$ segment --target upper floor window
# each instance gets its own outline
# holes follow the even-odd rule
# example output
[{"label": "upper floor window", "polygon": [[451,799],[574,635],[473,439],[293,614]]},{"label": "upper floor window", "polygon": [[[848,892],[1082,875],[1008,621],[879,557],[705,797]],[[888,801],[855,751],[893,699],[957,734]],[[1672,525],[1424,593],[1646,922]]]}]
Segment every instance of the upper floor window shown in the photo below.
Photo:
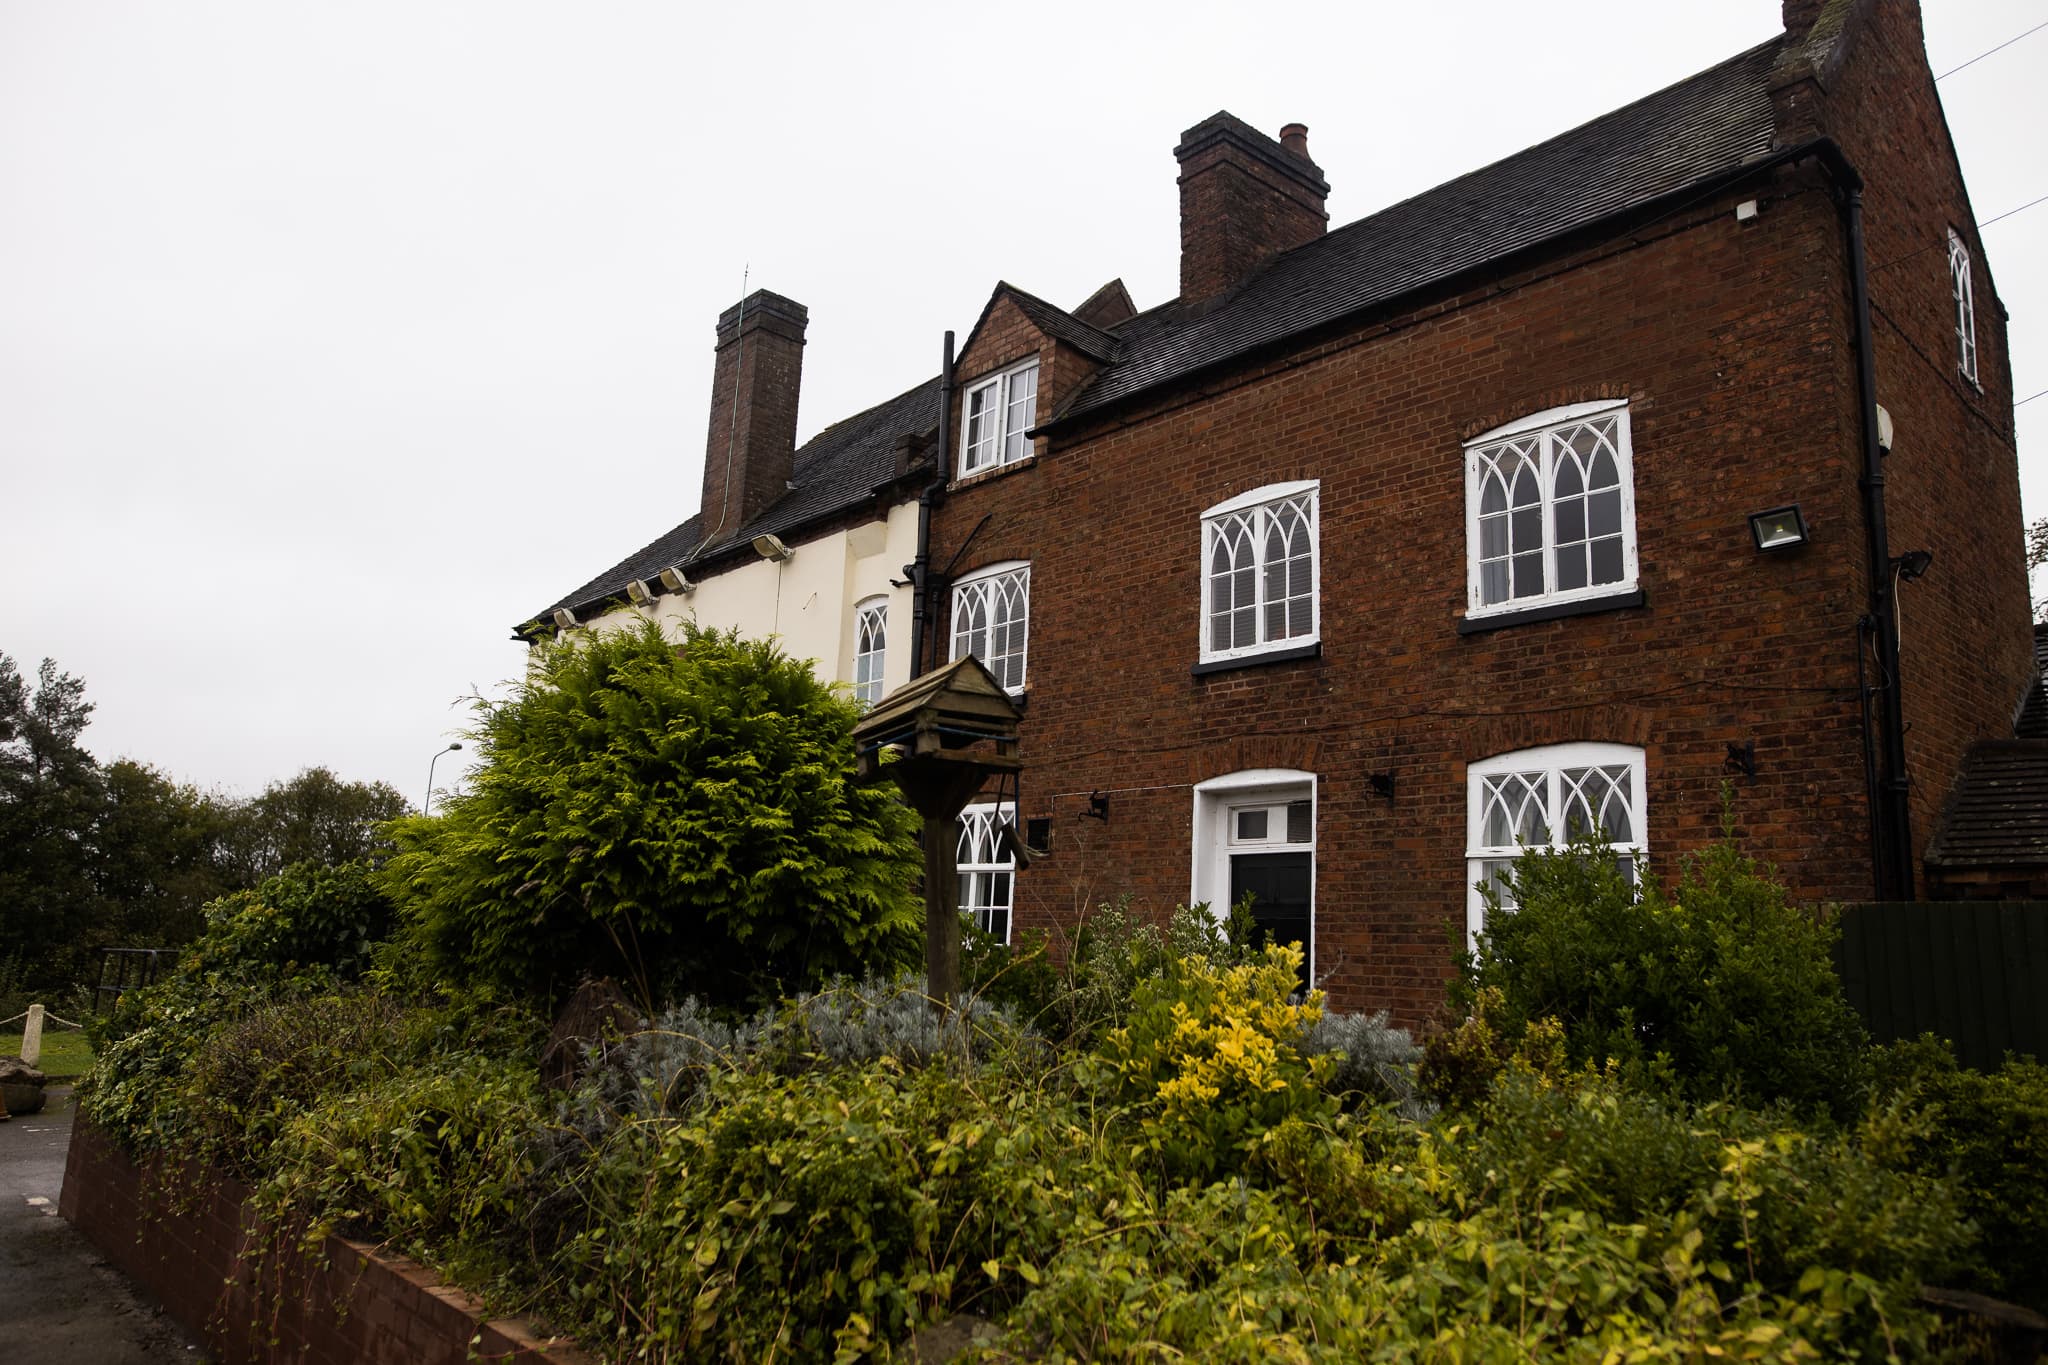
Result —
[{"label": "upper floor window", "polygon": [[856,697],[864,707],[872,707],[883,695],[883,677],[886,654],[887,600],[878,596],[862,602],[856,607],[853,688]]},{"label": "upper floor window", "polygon": [[1554,408],[1490,431],[1466,443],[1469,617],[1633,591],[1638,580],[1629,417],[1625,399]]},{"label": "upper floor window", "polygon": [[1585,836],[1608,845],[1625,875],[1635,880],[1645,851],[1644,750],[1632,746],[1592,743],[1572,743],[1517,751],[1471,764],[1468,769],[1468,932],[1474,936],[1482,929],[1486,907],[1483,886],[1492,885],[1502,909],[1514,908],[1504,876],[1525,848],[1557,849]]},{"label": "upper floor window", "polygon": [[972,653],[1012,693],[1021,692],[1025,685],[1029,606],[1030,564],[1013,562],[990,566],[960,579],[953,587],[951,659]]},{"label": "upper floor window", "polygon": [[1975,334],[1970,254],[1967,246],[1954,230],[1950,229],[1948,235],[1949,261],[1956,318],[1955,322],[1958,342],[1958,362],[1961,373],[1974,385],[1978,382],[1977,344]]},{"label": "upper floor window", "polygon": [[1203,515],[1203,616],[1200,657],[1204,662],[1244,656],[1316,642],[1319,628],[1317,523],[1319,483],[1314,480],[1265,486],[1209,508]]},{"label": "upper floor window", "polygon": [[1025,434],[1035,421],[1039,365],[1036,358],[969,386],[965,393],[960,473],[962,477],[1023,459],[1033,449]]},{"label": "upper floor window", "polygon": [[1015,860],[1003,844],[1002,834],[1006,827],[1014,831],[1016,821],[1014,807],[991,803],[969,805],[960,815],[956,862],[959,876],[959,909],[986,932],[1007,944],[1014,901]]}]

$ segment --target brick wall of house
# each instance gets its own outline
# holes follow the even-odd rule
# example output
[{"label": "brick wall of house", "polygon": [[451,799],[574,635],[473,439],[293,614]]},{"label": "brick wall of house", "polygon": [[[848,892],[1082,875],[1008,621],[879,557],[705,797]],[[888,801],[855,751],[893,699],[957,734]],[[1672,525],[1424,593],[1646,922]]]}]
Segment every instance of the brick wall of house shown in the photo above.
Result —
[{"label": "brick wall of house", "polygon": [[268,1242],[237,1184],[195,1168],[139,1167],[102,1133],[80,1121],[72,1135],[59,1211],[114,1265],[139,1282],[224,1365],[258,1362],[299,1365],[457,1365],[477,1361],[523,1362],[527,1365],[589,1365],[593,1358],[562,1339],[541,1337],[518,1319],[486,1319],[480,1304],[415,1263],[361,1243],[329,1237],[318,1260],[300,1253],[289,1237],[260,1257],[251,1253]]},{"label": "brick wall of house", "polygon": [[[1926,59],[1918,9],[1906,0],[1868,0],[1821,107],[1822,128],[1839,142],[1863,178],[1879,401],[1894,418],[1897,436],[1885,473],[1891,553],[1931,548],[1936,560],[1926,576],[1899,591],[1902,686],[1916,851],[1932,836],[1962,754],[1976,740],[2007,737],[2034,670],[2005,320]],[[1970,249],[1979,383],[1961,374],[1945,233],[1953,225]]]},{"label": "brick wall of house", "polygon": [[[1189,895],[1194,782],[1247,767],[1288,767],[1317,773],[1317,972],[1342,1008],[1390,1007],[1411,1024],[1435,1008],[1466,918],[1466,763],[1502,751],[1580,738],[1641,745],[1646,750],[1650,848],[1659,876],[1718,830],[1728,742],[1757,741],[1758,776],[1735,779],[1735,816],[1752,849],[1780,864],[1798,895],[1864,897],[1870,890],[1855,670],[1860,558],[1838,229],[1816,175],[1785,176],[1767,219],[1738,224],[1733,194],[1489,286],[1380,320],[1118,417],[1056,446],[1034,463],[958,487],[934,522],[936,563],[988,514],[959,568],[1014,558],[1033,564],[1023,815],[1052,817],[1054,854],[1019,878],[1019,924],[1052,924],[1126,891],[1161,915]],[[1629,396],[1644,607],[1460,636],[1467,586],[1463,438],[1566,401]],[[1257,485],[1320,479],[1322,657],[1198,676],[1201,511]],[[1792,557],[1756,554],[1745,514],[1794,500],[1810,509],[1815,543]],[[1082,816],[1093,790],[1111,795],[1107,823]],[[1371,790],[1373,772],[1395,775],[1391,802]]]}]

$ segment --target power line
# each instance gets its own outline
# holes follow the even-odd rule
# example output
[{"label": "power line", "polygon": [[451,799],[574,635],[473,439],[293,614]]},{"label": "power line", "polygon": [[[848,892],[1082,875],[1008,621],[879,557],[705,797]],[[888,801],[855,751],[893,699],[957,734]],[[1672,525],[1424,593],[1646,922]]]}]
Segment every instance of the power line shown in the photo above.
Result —
[{"label": "power line", "polygon": [[[1947,248],[1948,243],[1946,236],[1923,247],[1901,255],[1871,268],[1870,273],[1875,274],[1930,251]],[[1978,222],[1979,230],[2011,217],[2021,212],[2044,203],[2048,203],[2048,195],[2043,195],[1989,219]]]},{"label": "power line", "polygon": [[2048,27],[2048,21],[2045,21],[1969,60],[1935,78],[1937,82],[1966,68],[2036,32]]},{"label": "power line", "polygon": [[2012,405],[2016,408],[2043,396],[2048,396],[2048,388],[2026,397],[2018,400]]}]

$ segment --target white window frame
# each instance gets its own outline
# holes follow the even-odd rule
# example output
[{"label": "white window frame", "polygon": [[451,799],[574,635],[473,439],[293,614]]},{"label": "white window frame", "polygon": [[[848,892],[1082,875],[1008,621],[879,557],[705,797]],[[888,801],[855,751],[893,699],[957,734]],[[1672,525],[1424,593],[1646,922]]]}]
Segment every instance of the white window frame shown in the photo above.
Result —
[{"label": "white window frame", "polygon": [[[1015,833],[1017,826],[1015,806],[992,802],[971,804],[962,810],[957,822],[956,860],[959,879],[959,911],[972,917],[983,931],[993,933],[990,922],[993,912],[1000,907],[1004,917],[1001,941],[1007,945],[1012,939],[1015,916],[1017,866],[1014,857],[1002,857],[1001,830],[1006,826]],[[1007,886],[1008,896],[997,895],[998,886]]]},{"label": "white window frame", "polygon": [[860,601],[855,607],[854,626],[853,690],[856,698],[864,708],[873,706],[886,691],[884,679],[886,663],[888,597],[876,596]]},{"label": "white window frame", "polygon": [[1035,423],[1040,360],[1035,356],[967,386],[963,394],[959,476],[963,478],[1029,458],[1035,448],[1026,433]]},{"label": "white window frame", "polygon": [[[1468,945],[1475,943],[1484,926],[1486,906],[1480,884],[1487,875],[1487,863],[1513,860],[1529,847],[1561,849],[1571,842],[1561,814],[1572,787],[1566,775],[1626,769],[1629,786],[1625,806],[1632,838],[1609,843],[1615,853],[1628,856],[1638,876],[1648,854],[1645,781],[1645,751],[1640,747],[1608,743],[1576,742],[1516,750],[1469,764],[1467,772],[1468,806],[1466,877],[1468,892]],[[1547,843],[1488,844],[1482,841],[1488,807],[1502,778],[1541,778]],[[1615,794],[1609,789],[1600,794],[1611,799]]]},{"label": "white window frame", "polygon": [[[951,647],[948,660],[954,660],[973,652],[1012,696],[1024,692],[1028,675],[1030,568],[1029,561],[1008,561],[984,567],[955,581],[952,594]],[[1014,620],[1020,631],[1014,652],[992,659],[989,640],[996,626],[995,611],[1004,604],[1014,604],[1018,612]],[[978,603],[987,613],[979,630],[963,629],[970,610]],[[1010,657],[1015,657],[1015,679],[1008,677]]]},{"label": "white window frame", "polygon": [[1958,369],[1973,386],[1979,385],[1978,348],[1974,323],[1974,299],[1969,248],[1952,226],[1948,232],[1948,255],[1956,317],[1955,323],[1958,342]]},{"label": "white window frame", "polygon": [[[1537,412],[1464,441],[1468,564],[1468,619],[1478,619],[1559,604],[1600,599],[1635,592],[1639,579],[1629,401],[1618,399],[1571,404]],[[1623,566],[1620,580],[1558,590],[1557,482],[1559,469],[1557,457],[1558,437],[1596,418],[1612,414],[1615,420],[1614,453],[1618,479]],[[1496,455],[1510,445],[1526,445],[1533,440],[1536,453],[1536,476],[1540,487],[1541,547],[1544,591],[1520,597],[1511,595],[1491,605],[1484,601],[1481,511],[1486,476]]]},{"label": "white window frame", "polygon": [[[1319,480],[1305,480],[1263,486],[1214,505],[1202,513],[1201,556],[1201,615],[1199,625],[1199,659],[1203,663],[1254,656],[1318,644],[1320,639]],[[1289,506],[1299,511],[1307,524],[1309,576],[1309,623],[1305,633],[1269,636],[1270,589],[1269,533],[1275,517]],[[1219,581],[1211,563],[1221,537],[1241,531],[1250,537],[1255,599],[1251,606],[1256,639],[1249,644],[1219,648],[1213,643]],[[1232,603],[1234,610],[1244,610],[1243,604]]]},{"label": "white window frame", "polygon": [[[1302,770],[1272,768],[1243,770],[1209,779],[1193,787],[1194,810],[1189,906],[1206,904],[1213,920],[1222,925],[1230,914],[1231,853],[1307,851],[1311,854],[1310,929],[1306,946],[1308,980],[1316,981],[1316,947],[1319,923],[1315,889],[1320,875],[1314,858],[1319,814],[1319,791],[1316,773]],[[1310,801],[1310,838],[1307,844],[1273,840],[1251,846],[1234,840],[1235,812],[1245,807],[1278,806],[1304,799]]]}]

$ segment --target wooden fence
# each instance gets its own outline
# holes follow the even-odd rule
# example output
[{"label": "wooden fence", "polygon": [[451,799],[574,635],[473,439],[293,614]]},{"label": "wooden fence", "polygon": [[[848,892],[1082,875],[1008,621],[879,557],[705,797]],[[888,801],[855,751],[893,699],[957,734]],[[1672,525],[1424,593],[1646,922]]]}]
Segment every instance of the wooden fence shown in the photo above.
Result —
[{"label": "wooden fence", "polygon": [[1949,902],[1863,903],[1844,907],[1836,958],[1846,994],[1877,1041],[1892,1041],[1931,1032],[1951,1039],[1962,1062],[1981,1069],[1996,1068],[2009,1050],[2048,1061],[2048,902]]}]

